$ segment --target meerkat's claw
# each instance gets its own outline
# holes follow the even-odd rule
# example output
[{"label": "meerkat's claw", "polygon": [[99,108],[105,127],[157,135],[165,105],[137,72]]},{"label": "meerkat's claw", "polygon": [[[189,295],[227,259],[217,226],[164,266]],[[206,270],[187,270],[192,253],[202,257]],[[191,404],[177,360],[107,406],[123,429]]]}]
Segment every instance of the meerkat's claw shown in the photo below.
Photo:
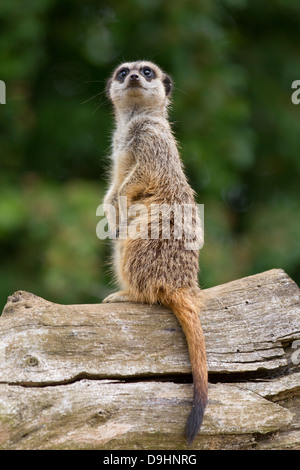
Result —
[{"label": "meerkat's claw", "polygon": [[118,292],[111,294],[105,298],[102,302],[103,303],[109,303],[128,302],[133,302],[125,292],[119,291],[121,292]]}]

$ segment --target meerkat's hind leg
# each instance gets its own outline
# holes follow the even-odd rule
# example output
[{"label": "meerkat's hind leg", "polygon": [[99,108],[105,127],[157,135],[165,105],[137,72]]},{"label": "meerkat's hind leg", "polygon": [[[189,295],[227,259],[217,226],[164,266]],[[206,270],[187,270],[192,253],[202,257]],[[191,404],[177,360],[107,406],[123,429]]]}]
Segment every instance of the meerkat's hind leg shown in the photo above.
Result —
[{"label": "meerkat's hind leg", "polygon": [[130,294],[125,291],[121,291],[111,294],[105,298],[102,302],[103,303],[109,303],[128,302],[134,302],[134,300],[130,295]]}]

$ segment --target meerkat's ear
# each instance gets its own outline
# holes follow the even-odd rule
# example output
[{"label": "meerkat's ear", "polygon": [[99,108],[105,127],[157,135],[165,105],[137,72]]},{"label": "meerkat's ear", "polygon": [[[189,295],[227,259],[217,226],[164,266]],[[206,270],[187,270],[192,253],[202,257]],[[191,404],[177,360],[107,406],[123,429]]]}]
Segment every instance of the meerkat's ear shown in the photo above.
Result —
[{"label": "meerkat's ear", "polygon": [[108,78],[105,88],[105,93],[107,98],[110,99],[110,89],[112,81],[112,78],[110,78],[109,80]]},{"label": "meerkat's ear", "polygon": [[163,79],[163,81],[162,79],[164,85],[166,94],[167,96],[171,94],[173,89],[173,81],[171,77],[169,75],[165,74],[164,73]]}]

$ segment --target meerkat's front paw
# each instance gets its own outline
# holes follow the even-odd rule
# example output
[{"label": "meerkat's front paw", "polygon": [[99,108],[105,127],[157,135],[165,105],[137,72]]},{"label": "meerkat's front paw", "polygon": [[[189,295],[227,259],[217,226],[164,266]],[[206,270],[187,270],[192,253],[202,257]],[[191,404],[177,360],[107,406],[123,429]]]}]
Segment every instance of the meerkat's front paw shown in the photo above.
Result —
[{"label": "meerkat's front paw", "polygon": [[126,292],[121,291],[119,292],[118,292],[111,294],[105,298],[102,302],[103,303],[109,303],[128,302],[133,302],[133,301],[128,295]]}]

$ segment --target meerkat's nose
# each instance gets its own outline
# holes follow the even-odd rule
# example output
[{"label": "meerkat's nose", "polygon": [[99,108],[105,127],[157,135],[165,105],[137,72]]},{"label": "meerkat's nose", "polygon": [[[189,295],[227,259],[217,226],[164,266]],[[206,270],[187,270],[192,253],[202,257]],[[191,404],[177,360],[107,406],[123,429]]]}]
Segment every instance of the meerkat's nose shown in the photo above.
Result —
[{"label": "meerkat's nose", "polygon": [[140,76],[136,73],[132,73],[129,78],[129,79],[131,83],[135,83],[140,81]]}]

